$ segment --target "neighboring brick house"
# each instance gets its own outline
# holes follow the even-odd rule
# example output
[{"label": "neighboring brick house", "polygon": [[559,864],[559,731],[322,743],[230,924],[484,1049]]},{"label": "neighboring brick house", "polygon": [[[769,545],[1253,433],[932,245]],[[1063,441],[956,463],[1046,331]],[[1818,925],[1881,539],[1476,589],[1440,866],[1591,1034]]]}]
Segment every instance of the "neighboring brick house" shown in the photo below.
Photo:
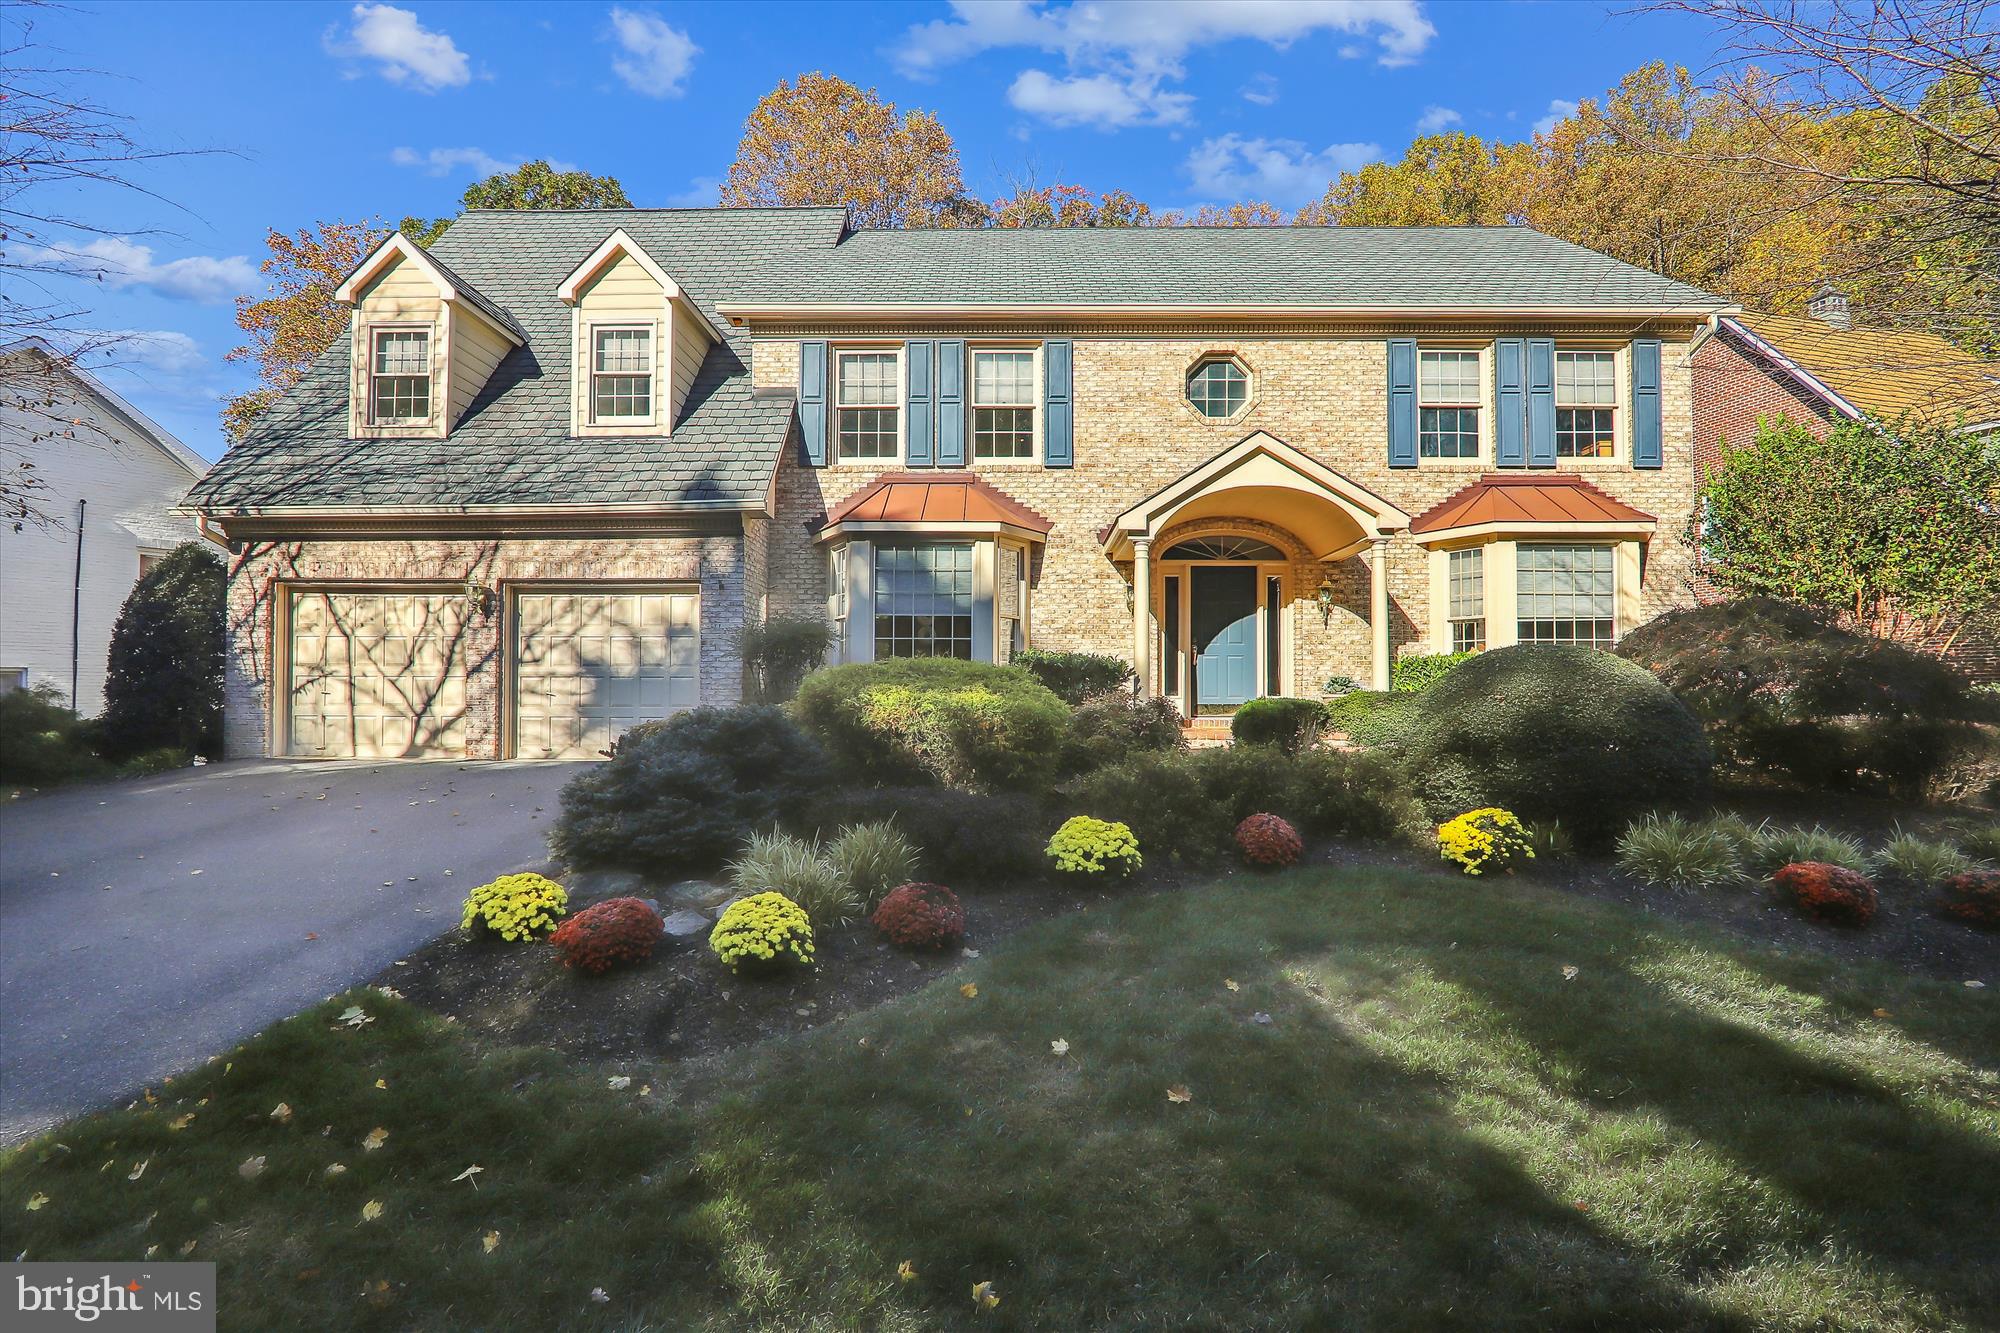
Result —
[{"label": "neighboring brick house", "polygon": [[[1781,416],[1823,432],[1837,421],[1867,419],[1891,421],[1903,416],[1958,421],[1969,431],[2000,435],[2000,364],[1980,360],[1934,334],[1853,326],[1846,297],[1826,288],[1811,303],[1809,317],[1789,317],[1742,311],[1717,315],[1695,340],[1691,357],[1694,392],[1695,455],[1698,474],[1718,463],[1724,444],[1737,448],[1753,442],[1760,420]],[[2000,609],[1969,622],[1951,641],[1947,656],[1975,677],[2000,680]],[[1727,592],[1697,574],[1694,589],[1703,599],[1725,597]]]},{"label": "neighboring brick house", "polygon": [[1258,694],[1318,695],[1330,675],[1384,683],[1393,654],[1532,641],[1603,643],[1687,597],[1695,438],[1688,346],[1725,301],[1524,228],[851,231],[839,209],[472,212],[428,251],[392,237],[341,288],[353,326],[192,493],[233,547],[228,735],[231,754],[590,756],[635,720],[741,697],[737,634],[765,616],[828,617],[843,661],[930,654],[1004,662],[1024,646],[1117,653],[1187,714],[1224,712]]}]

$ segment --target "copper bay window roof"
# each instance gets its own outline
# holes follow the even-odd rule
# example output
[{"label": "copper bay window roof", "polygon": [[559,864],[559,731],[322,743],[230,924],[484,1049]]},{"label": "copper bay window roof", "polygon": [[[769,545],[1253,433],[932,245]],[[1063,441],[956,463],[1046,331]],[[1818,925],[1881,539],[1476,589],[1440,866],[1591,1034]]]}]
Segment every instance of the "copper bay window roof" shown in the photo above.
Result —
[{"label": "copper bay window roof", "polygon": [[841,530],[934,530],[943,532],[1008,529],[1039,540],[1052,530],[1052,522],[972,473],[905,473],[884,473],[836,506],[818,530],[822,538]]},{"label": "copper bay window roof", "polygon": [[1419,541],[1435,541],[1447,537],[1524,530],[1549,529],[1647,535],[1655,528],[1655,517],[1620,501],[1576,475],[1551,473],[1542,475],[1487,474],[1415,518],[1409,530]]}]

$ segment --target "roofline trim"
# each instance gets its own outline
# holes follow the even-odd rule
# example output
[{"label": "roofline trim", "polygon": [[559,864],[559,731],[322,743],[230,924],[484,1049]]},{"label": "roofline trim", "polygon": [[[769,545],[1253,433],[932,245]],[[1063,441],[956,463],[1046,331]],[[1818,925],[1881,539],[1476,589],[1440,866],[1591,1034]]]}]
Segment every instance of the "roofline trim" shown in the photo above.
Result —
[{"label": "roofline trim", "polygon": [[532,504],[485,505],[251,506],[228,508],[191,503],[188,507],[199,516],[226,522],[232,519],[323,519],[356,520],[431,517],[469,518],[554,515],[565,517],[616,516],[689,513],[762,512],[762,501],[687,501],[664,504],[648,502],[575,504],[555,502]]},{"label": "roofline trim", "polygon": [[1428,548],[1446,541],[1477,537],[1536,539],[1557,536],[1650,537],[1658,531],[1656,520],[1549,520],[1507,519],[1421,531],[1412,529],[1411,536],[1417,544]]},{"label": "roofline trim", "polygon": [[822,543],[838,537],[853,537],[873,534],[971,536],[1008,536],[1039,545],[1047,541],[1047,533],[1034,528],[1007,521],[963,520],[924,521],[920,520],[866,520],[849,518],[827,523],[815,533],[815,542]]},{"label": "roofline trim", "polygon": [[983,316],[1072,318],[1081,316],[1246,317],[1301,319],[1358,318],[1403,313],[1430,318],[1612,318],[1625,317],[1709,319],[1741,312],[1741,307],[1725,303],[1713,304],[1605,306],[1567,305],[1422,306],[1418,305],[1275,305],[1268,303],[1178,303],[1102,302],[1088,303],[846,302],[763,303],[742,301],[718,301],[716,311],[738,326],[748,320],[791,320],[848,316],[859,318],[957,318]]},{"label": "roofline trim", "polygon": [[72,358],[64,355],[45,339],[31,335],[0,347],[0,357],[25,350],[36,352],[49,362],[52,370],[68,374],[118,415],[124,416],[177,464],[187,471],[191,479],[198,482],[212,464],[113,390]]},{"label": "roofline trim", "polygon": [[[353,307],[357,305],[361,289],[377,275],[391,257],[400,257],[419,266],[437,286],[442,300],[449,304],[461,302],[516,347],[525,347],[528,341],[505,311],[467,285],[461,290],[458,280],[401,232],[392,232],[352,270],[334,291],[335,302]],[[492,306],[492,315],[481,306]]]},{"label": "roofline trim", "polygon": [[[1865,415],[1858,407],[1767,340],[1733,317],[1730,312],[1721,312],[1715,319],[1749,343],[1760,354],[1772,361],[1828,404],[1853,419],[1860,419]],[[1734,314],[1743,313],[1739,308]]]}]

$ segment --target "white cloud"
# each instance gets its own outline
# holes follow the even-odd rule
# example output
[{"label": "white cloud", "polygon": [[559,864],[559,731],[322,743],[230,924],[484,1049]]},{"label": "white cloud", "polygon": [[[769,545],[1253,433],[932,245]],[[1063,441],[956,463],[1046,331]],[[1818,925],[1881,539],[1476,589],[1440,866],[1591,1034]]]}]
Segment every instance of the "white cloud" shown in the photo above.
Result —
[{"label": "white cloud", "polygon": [[1021,47],[1061,55],[1069,69],[1065,77],[1030,69],[1016,79],[1009,99],[1024,110],[1047,107],[1046,117],[1057,124],[1102,123],[1121,124],[1170,124],[1186,120],[1191,96],[1161,86],[1184,77],[1183,58],[1194,49],[1235,40],[1255,40],[1280,48],[1324,30],[1375,40],[1378,64],[1411,64],[1437,33],[1417,0],[1127,0],[1114,4],[1083,0],[1058,7],[1027,0],[953,0],[953,16],[912,26],[889,54],[904,74],[922,78],[988,50]]},{"label": "white cloud", "polygon": [[257,266],[246,256],[215,257],[196,256],[156,263],[151,247],[117,237],[99,237],[73,244],[37,247],[17,246],[11,256],[15,262],[70,274],[115,289],[144,289],[169,298],[208,304],[224,304],[256,286]]},{"label": "white cloud", "polygon": [[353,6],[351,26],[343,36],[336,27],[328,30],[322,42],[328,52],[338,57],[373,61],[379,74],[389,82],[427,92],[466,85],[472,79],[469,60],[448,34],[424,28],[412,11],[381,3],[363,3]]},{"label": "white cloud", "polygon": [[176,331],[123,329],[106,331],[94,336],[102,341],[103,349],[89,358],[98,369],[122,369],[136,373],[150,371],[165,375],[184,377],[208,370],[208,362],[194,338]]},{"label": "white cloud", "polygon": [[1440,106],[1433,105],[1427,106],[1416,123],[1416,133],[1425,135],[1438,133],[1453,125],[1462,123],[1463,117],[1458,111]]},{"label": "white cloud", "polygon": [[1545,135],[1551,132],[1557,123],[1574,115],[1579,109],[1578,102],[1562,99],[1551,99],[1546,114],[1534,123],[1533,129],[1536,134]]},{"label": "white cloud", "polygon": [[1058,79],[1040,70],[1024,70],[1008,90],[1008,101],[1017,109],[1057,126],[1086,125],[1103,130],[1145,124],[1167,125],[1185,122],[1192,96],[1160,90],[1156,80],[1126,80],[1104,74]]},{"label": "white cloud", "polygon": [[1279,84],[1277,79],[1268,73],[1258,73],[1252,77],[1240,91],[1240,95],[1247,101],[1260,106],[1268,106],[1274,104],[1279,98]]},{"label": "white cloud", "polygon": [[521,166],[522,158],[498,158],[477,147],[434,148],[422,153],[408,147],[398,147],[391,152],[391,161],[398,166],[423,168],[428,175],[440,178],[466,168],[479,178],[512,171]]},{"label": "white cloud", "polygon": [[1370,143],[1333,144],[1315,153],[1299,140],[1248,138],[1233,133],[1205,140],[1190,153],[1183,168],[1201,193],[1213,200],[1264,199],[1280,205],[1300,205],[1321,197],[1332,180],[1341,172],[1354,170],[1380,158],[1380,146]]},{"label": "white cloud", "polygon": [[679,96],[684,91],[683,83],[699,50],[686,33],[673,28],[655,14],[613,8],[610,13],[614,38],[625,54],[613,59],[612,69],[629,88],[646,96],[660,98]]}]

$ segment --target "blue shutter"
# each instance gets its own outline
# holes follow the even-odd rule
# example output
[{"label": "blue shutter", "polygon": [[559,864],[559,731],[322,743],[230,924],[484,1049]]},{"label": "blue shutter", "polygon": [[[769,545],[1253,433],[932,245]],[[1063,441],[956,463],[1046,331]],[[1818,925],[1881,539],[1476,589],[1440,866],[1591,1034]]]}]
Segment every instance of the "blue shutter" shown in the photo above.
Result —
[{"label": "blue shutter", "polygon": [[1527,339],[1527,414],[1528,464],[1534,468],[1554,468],[1556,461],[1553,369],[1554,347],[1553,339]]},{"label": "blue shutter", "polygon": [[1069,468],[1073,465],[1072,346],[1070,340],[1048,340],[1043,344],[1045,389],[1044,462],[1048,468]]},{"label": "blue shutter", "polygon": [[1496,393],[1494,434],[1496,467],[1519,468],[1526,464],[1525,437],[1526,418],[1524,342],[1521,338],[1502,338],[1495,341],[1495,383]]},{"label": "blue shutter", "polygon": [[1632,343],[1632,467],[1639,469],[1660,469],[1663,465],[1661,398],[1661,342],[1656,339],[1641,339]]},{"label": "blue shutter", "polygon": [[827,417],[826,394],[827,370],[827,344],[822,341],[801,342],[799,406],[801,430],[807,466],[824,467],[827,462]]},{"label": "blue shutter", "polygon": [[964,399],[965,347],[962,340],[940,340],[935,345],[937,465],[941,467],[963,467],[966,462],[965,433],[966,425]]},{"label": "blue shutter", "polygon": [[1414,339],[1393,339],[1388,342],[1388,465],[1393,468],[1415,468],[1418,462],[1416,382],[1417,374],[1417,349]]},{"label": "blue shutter", "polygon": [[933,342],[919,340],[906,343],[905,360],[907,387],[906,464],[911,467],[929,467],[932,463],[933,414],[932,367]]}]

